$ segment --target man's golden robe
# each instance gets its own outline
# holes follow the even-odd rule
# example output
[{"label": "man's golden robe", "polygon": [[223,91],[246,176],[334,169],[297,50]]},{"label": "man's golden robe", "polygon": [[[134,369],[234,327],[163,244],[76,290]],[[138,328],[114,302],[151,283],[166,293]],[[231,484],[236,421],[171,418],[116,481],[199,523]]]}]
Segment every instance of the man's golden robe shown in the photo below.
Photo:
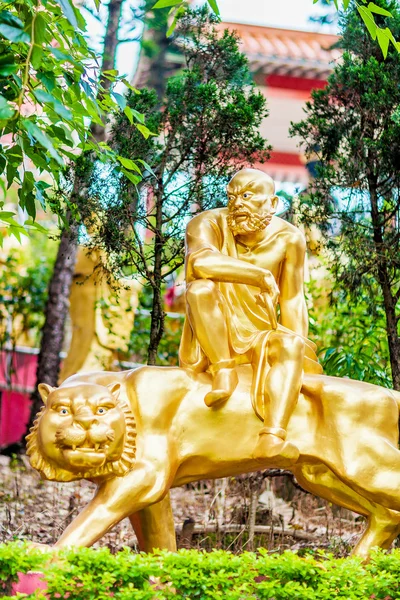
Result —
[{"label": "man's golden robe", "polygon": [[[232,353],[238,364],[250,363],[253,367],[252,401],[254,409],[260,418],[262,418],[264,401],[264,381],[269,368],[266,354],[268,337],[272,330],[266,309],[255,302],[260,289],[244,284],[219,282],[217,283],[221,296],[221,306],[227,318],[230,345]],[[186,235],[186,283],[189,284],[196,279],[193,272],[193,265],[196,258],[205,251],[211,251],[242,260],[244,255],[238,255],[235,239],[227,223],[228,212],[225,207],[204,212],[192,219],[188,225]],[[187,315],[184,324],[179,353],[180,365],[196,372],[207,371],[209,362],[200,345],[192,328]],[[321,373],[322,369],[317,360],[315,344],[304,337],[305,346],[304,371],[308,373]],[[278,330],[293,335],[293,332],[279,324]]]}]

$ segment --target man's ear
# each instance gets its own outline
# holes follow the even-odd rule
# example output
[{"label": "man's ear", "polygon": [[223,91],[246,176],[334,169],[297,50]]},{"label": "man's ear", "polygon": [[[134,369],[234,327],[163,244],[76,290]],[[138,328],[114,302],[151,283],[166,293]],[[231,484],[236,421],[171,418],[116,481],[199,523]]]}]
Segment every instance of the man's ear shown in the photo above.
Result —
[{"label": "man's ear", "polygon": [[44,404],[46,405],[49,394],[55,390],[56,388],[49,385],[45,383],[42,383],[38,385],[38,390]]},{"label": "man's ear", "polygon": [[115,383],[113,383],[106,386],[110,392],[116,402],[117,398],[118,399],[121,387],[121,384],[117,382]]},{"label": "man's ear", "polygon": [[275,214],[276,211],[278,206],[279,198],[277,195],[275,195],[271,197],[271,205],[272,211],[271,209],[272,214]]}]

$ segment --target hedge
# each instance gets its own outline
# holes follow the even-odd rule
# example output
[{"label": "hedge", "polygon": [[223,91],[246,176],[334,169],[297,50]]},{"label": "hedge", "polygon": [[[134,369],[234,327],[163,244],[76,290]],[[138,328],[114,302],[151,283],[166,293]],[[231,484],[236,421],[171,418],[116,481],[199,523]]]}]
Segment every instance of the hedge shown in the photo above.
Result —
[{"label": "hedge", "polygon": [[270,554],[261,548],[256,554],[248,552],[237,555],[219,549],[209,553],[193,550],[181,550],[177,553],[159,552],[152,554],[134,554],[128,548],[113,556],[107,548],[64,550],[55,555],[44,553],[20,543],[0,544],[0,596],[10,598],[11,583],[17,580],[17,573],[32,570],[40,570],[44,573],[48,589],[25,597],[32,598],[95,600],[115,599],[132,600],[157,600],[185,598],[193,600],[211,599],[236,600],[277,600],[352,599],[391,600],[400,599],[400,549],[387,554],[381,551],[375,551],[369,564],[364,565],[356,558],[335,559],[332,555],[320,553],[301,556],[288,550],[282,554]]}]

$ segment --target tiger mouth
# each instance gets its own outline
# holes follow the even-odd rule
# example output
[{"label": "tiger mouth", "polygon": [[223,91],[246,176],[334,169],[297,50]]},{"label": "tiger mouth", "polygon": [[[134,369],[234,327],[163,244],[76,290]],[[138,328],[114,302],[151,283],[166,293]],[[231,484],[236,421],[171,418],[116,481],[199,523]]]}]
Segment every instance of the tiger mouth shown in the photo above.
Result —
[{"label": "tiger mouth", "polygon": [[105,452],[109,447],[109,442],[103,442],[101,443],[96,443],[92,445],[84,445],[84,446],[72,444],[63,444],[62,449],[63,451],[67,450],[68,451],[72,451],[77,452],[77,451],[86,453],[95,452]]}]

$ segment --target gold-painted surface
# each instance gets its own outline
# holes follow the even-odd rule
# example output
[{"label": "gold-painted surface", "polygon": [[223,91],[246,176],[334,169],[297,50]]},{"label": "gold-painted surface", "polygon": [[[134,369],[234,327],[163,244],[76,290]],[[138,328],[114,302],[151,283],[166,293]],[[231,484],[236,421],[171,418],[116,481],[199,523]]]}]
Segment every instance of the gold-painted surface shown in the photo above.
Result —
[{"label": "gold-painted surface", "polygon": [[[175,534],[168,494],[171,487],[207,478],[220,478],[277,466],[289,467],[306,490],[367,517],[367,527],[354,552],[366,558],[372,546],[388,548],[400,531],[400,459],[398,426],[400,393],[361,382],[324,376],[316,359],[314,345],[307,338],[307,312],[303,292],[304,238],[297,228],[274,216],[277,201],[272,180],[259,170],[240,170],[228,186],[229,208],[204,212],[190,221],[187,228],[186,291],[187,313],[180,351],[181,368],[143,367],[133,371],[89,373],[74,376],[55,389],[43,384],[39,388],[45,404],[28,438],[28,452],[32,464],[45,478],[61,481],[86,478],[99,483],[94,498],[67,528],[55,546],[90,546],[122,519],[129,516],[143,550],[162,548],[175,549]],[[279,323],[275,309],[279,303]]]},{"label": "gold-painted surface", "polygon": [[107,280],[101,273],[102,254],[98,249],[88,252],[87,248],[80,246],[78,250],[73,282],[70,294],[70,305],[69,310],[72,333],[68,353],[63,363],[59,379],[60,383],[70,376],[76,373],[102,369],[110,370],[120,354],[126,352],[138,304],[138,296],[141,286],[137,281],[125,278]]},{"label": "gold-painted surface", "polygon": [[[251,406],[252,369],[248,364],[237,367],[239,382],[229,401],[217,408],[208,409],[203,399],[211,388],[211,376],[207,373],[194,374],[188,370],[168,367],[142,367],[133,371],[75,375],[54,391],[41,387],[46,406],[29,438],[28,452],[44,477],[64,481],[82,475],[99,483],[94,498],[72,522],[55,546],[90,546],[123,518],[131,517],[143,550],[157,547],[175,549],[175,535],[168,499],[168,489],[193,481],[230,476],[276,466],[273,460],[256,461],[252,455],[260,423]],[[367,517],[366,531],[355,549],[356,554],[366,557],[372,546],[388,547],[400,531],[400,461],[398,425],[400,394],[371,384],[321,375],[305,374],[301,393],[288,427],[288,436],[300,450],[300,458],[291,469],[302,486],[310,492]],[[103,425],[115,431],[115,438],[96,451],[91,431]],[[123,476],[112,471],[99,473],[99,463],[107,468],[125,452],[131,451],[125,466],[129,469]],[[82,432],[82,422],[87,434],[72,451],[73,431]],[[110,391],[118,392],[118,383],[120,388],[118,413],[110,401]],[[120,437],[124,428],[131,433],[129,443]],[[107,412],[99,414],[99,407],[109,407]]]},{"label": "gold-painted surface", "polygon": [[[285,442],[287,427],[298,398],[303,372],[322,373],[315,354],[315,345],[307,339],[308,319],[303,287],[306,243],[303,234],[295,227],[275,215],[278,200],[273,180],[263,172],[255,169],[243,169],[234,176],[227,187],[228,207],[204,212],[193,218],[188,224],[186,238],[187,317],[184,326],[180,350],[180,365],[196,372],[210,371],[213,376],[213,387],[204,400],[208,406],[215,406],[229,398],[237,383],[235,364],[251,364],[253,368],[252,404],[256,413],[264,423],[255,451],[255,456],[279,457],[279,465],[285,468],[297,460],[299,453],[289,440]],[[276,304],[280,309],[280,323],[276,319]]]}]

